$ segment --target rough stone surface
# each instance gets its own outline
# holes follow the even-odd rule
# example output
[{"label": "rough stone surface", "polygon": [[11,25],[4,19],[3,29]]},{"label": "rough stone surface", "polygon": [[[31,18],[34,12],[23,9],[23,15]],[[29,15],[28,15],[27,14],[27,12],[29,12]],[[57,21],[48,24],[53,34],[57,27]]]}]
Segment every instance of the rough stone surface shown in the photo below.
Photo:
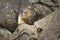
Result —
[{"label": "rough stone surface", "polygon": [[34,4],[34,8],[36,12],[42,15],[42,17],[44,17],[52,12],[52,10],[48,7],[44,5],[38,4]]},{"label": "rough stone surface", "polygon": [[42,0],[40,1],[51,6],[56,6],[58,1],[59,0]]},{"label": "rough stone surface", "polygon": [[[26,0],[21,1],[23,0],[0,0],[0,40],[60,40],[60,0],[30,0],[26,1],[28,0],[24,1]],[[32,6],[31,11],[33,13],[37,13],[41,15],[42,16],[38,16],[42,18],[38,18],[40,19],[35,22],[34,21],[34,25],[29,25],[25,23],[26,24],[17,25],[18,21],[17,22],[18,16],[19,11],[20,13],[20,7],[23,7],[21,8],[23,14],[24,10],[22,10],[24,8],[28,6],[28,5],[31,6]],[[18,2],[22,1],[23,3],[23,5]],[[24,4],[25,1],[26,4]],[[31,2],[27,2],[29,1],[30,1]]]},{"label": "rough stone surface", "polygon": [[[60,33],[59,29],[60,31],[60,11],[59,10],[52,13],[53,14],[46,16],[48,17],[49,16],[53,18],[54,19],[51,19],[52,21],[49,25],[47,24],[45,24],[49,26],[47,28],[47,29],[44,30],[44,28],[40,35],[39,40],[59,40]],[[55,15],[53,17],[50,15]],[[47,26],[43,26],[45,27]]]},{"label": "rough stone surface", "polygon": [[11,32],[4,28],[5,29],[0,28],[0,40],[9,40],[9,38],[12,33]]},{"label": "rough stone surface", "polygon": [[17,2],[15,0],[15,2],[12,0],[7,1],[9,0],[0,0],[0,24],[2,24],[4,28],[6,28],[11,31],[14,31],[17,26],[17,22],[16,15],[18,13],[14,12],[17,10],[17,4],[16,6]]},{"label": "rough stone surface", "polygon": [[[17,39],[18,40],[19,39],[23,40],[25,38],[25,39],[27,39],[27,40],[31,38],[29,37],[33,37],[37,38],[38,36],[37,32],[35,31],[37,30],[36,27],[27,25],[28,24],[23,24],[19,26],[12,35],[10,39],[13,40],[13,39]],[[20,39],[23,37],[24,35],[24,37],[23,39]],[[26,38],[25,37],[28,37],[29,38]],[[32,28],[33,28],[33,29],[32,30]]]},{"label": "rough stone surface", "polygon": [[43,29],[49,28],[48,27],[54,20],[55,17],[56,19],[56,14],[57,16],[60,12],[58,11],[54,11],[56,12],[53,12],[40,20],[39,20],[34,23],[38,29],[38,27],[39,27]]}]

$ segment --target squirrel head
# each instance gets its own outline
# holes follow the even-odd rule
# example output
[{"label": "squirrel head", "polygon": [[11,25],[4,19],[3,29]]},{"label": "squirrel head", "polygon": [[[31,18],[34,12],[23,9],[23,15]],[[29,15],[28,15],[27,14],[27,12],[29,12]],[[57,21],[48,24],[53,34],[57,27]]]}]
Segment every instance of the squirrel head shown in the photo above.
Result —
[{"label": "squirrel head", "polygon": [[30,19],[31,15],[32,15],[30,10],[28,9],[24,9],[24,11],[20,14],[19,15],[18,20],[18,24],[21,24],[26,22]]},{"label": "squirrel head", "polygon": [[24,11],[26,12],[24,13],[23,14],[21,18],[23,19],[21,20],[28,21],[31,16],[32,15],[30,10],[28,9]]}]

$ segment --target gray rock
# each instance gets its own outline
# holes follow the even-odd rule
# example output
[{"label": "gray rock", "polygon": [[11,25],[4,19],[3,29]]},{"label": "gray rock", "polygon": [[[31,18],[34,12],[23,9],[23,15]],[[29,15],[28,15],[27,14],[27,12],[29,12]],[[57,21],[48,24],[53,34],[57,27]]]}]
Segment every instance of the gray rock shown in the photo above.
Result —
[{"label": "gray rock", "polygon": [[60,4],[60,1],[58,0],[40,0],[40,2],[43,2],[41,4],[45,5],[54,11],[55,10],[60,9],[59,2]]},{"label": "gray rock", "polygon": [[[59,29],[60,31],[60,10],[58,10],[51,13],[51,14],[40,20],[38,20],[40,21],[35,23],[36,27],[38,27],[39,29],[39,27],[43,29],[41,33],[40,35],[39,33],[40,37],[39,35],[39,40],[59,40],[60,33]],[[39,24],[39,25],[38,26],[38,24]]]},{"label": "gray rock", "polygon": [[12,33],[6,29],[4,29],[0,28],[0,40],[9,40],[9,38]]},{"label": "gray rock", "polygon": [[2,27],[6,28],[11,31],[14,31],[15,30],[17,26],[17,23],[16,14],[18,14],[14,12],[16,11],[18,7],[17,3],[18,4],[17,2],[13,0],[8,0],[10,1],[6,0],[0,0],[0,24],[4,25]]},{"label": "gray rock", "polygon": [[36,12],[42,15],[42,17],[44,17],[52,12],[52,10],[48,7],[44,5],[38,4],[34,4],[34,8]]},{"label": "gray rock", "polygon": [[60,7],[60,0],[58,0],[58,4]]},{"label": "gray rock", "polygon": [[39,0],[42,2],[51,6],[56,6],[57,4],[57,0]]},{"label": "gray rock", "polygon": [[38,37],[38,35],[36,31],[36,27],[27,25],[28,24],[23,24],[19,26],[18,27],[12,35],[11,34],[10,40],[15,40],[13,39],[18,40],[28,40],[33,37],[36,38]]},{"label": "gray rock", "polygon": [[52,11],[52,13],[43,18],[42,19],[35,22],[34,24],[34,26],[35,24],[38,29],[39,27],[43,29],[47,29],[50,24],[55,20],[52,19],[54,19],[58,12],[54,13]]}]

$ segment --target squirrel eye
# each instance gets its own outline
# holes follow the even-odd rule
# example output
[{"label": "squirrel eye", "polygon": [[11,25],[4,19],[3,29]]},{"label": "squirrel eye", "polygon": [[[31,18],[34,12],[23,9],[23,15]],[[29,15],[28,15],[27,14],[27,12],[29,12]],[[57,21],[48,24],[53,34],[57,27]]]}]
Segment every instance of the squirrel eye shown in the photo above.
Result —
[{"label": "squirrel eye", "polygon": [[25,13],[26,15],[26,12]]}]

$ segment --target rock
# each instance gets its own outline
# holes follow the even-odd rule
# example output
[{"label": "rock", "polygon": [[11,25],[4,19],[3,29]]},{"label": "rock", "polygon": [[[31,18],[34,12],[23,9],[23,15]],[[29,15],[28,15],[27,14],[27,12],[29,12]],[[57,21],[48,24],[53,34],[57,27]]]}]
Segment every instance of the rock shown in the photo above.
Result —
[{"label": "rock", "polygon": [[0,40],[9,40],[9,38],[12,33],[6,29],[4,29],[0,28]]},{"label": "rock", "polygon": [[[27,40],[33,37],[36,38],[38,37],[38,35],[36,31],[36,28],[34,26],[30,26],[26,24],[23,24],[19,26],[18,27],[15,31],[10,38],[10,40],[14,40],[12,39],[18,40]],[[26,39],[26,37],[27,37],[27,38]],[[24,39],[22,39],[22,38],[23,38]]]},{"label": "rock", "polygon": [[60,9],[59,2],[60,4],[59,0],[40,0],[41,3],[39,4],[45,5],[54,11],[55,10]]},{"label": "rock", "polygon": [[39,40],[59,40],[60,33],[59,29],[60,31],[60,10],[56,10],[58,11],[55,11],[48,15],[42,19],[36,22],[35,24],[37,28],[41,27],[39,28],[43,29],[39,37]]},{"label": "rock", "polygon": [[57,0],[39,0],[45,4],[47,4],[51,6],[56,6],[57,4]]},{"label": "rock", "polygon": [[60,0],[58,0],[58,4],[60,7]]},{"label": "rock", "polygon": [[18,3],[17,2],[13,0],[8,0],[10,1],[6,0],[0,0],[0,26],[2,23],[3,26],[2,27],[6,28],[10,31],[12,32],[16,29],[17,25],[17,21],[16,16],[17,13],[15,12],[18,8],[18,4],[17,6]]},{"label": "rock", "polygon": [[36,21],[34,24],[34,26],[35,24],[38,29],[39,27],[43,29],[47,29],[48,28],[48,24],[49,26],[53,21],[54,17],[55,19],[56,13],[52,13],[48,15],[40,20]]},{"label": "rock", "polygon": [[52,10],[48,7],[44,5],[38,4],[34,4],[34,8],[36,12],[42,15],[42,17],[44,17],[52,12]]}]

